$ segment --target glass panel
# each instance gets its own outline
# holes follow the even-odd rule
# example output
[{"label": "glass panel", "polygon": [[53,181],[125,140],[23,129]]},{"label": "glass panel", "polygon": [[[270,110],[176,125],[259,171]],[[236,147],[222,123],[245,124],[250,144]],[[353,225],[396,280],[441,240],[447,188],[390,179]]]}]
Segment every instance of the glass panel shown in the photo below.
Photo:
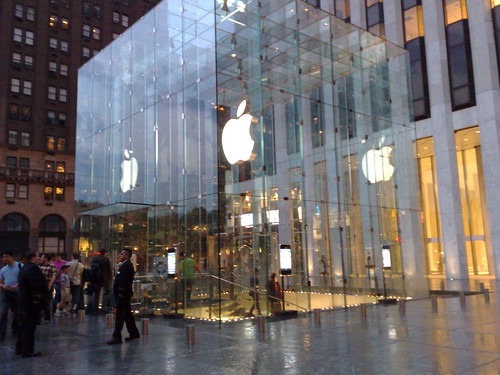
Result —
[{"label": "glass panel", "polygon": [[486,250],[484,220],[486,202],[485,201],[484,188],[481,164],[480,142],[478,128],[474,127],[456,132],[457,158],[460,191],[461,195],[463,221],[468,251],[468,265],[470,274],[485,274],[489,273],[488,260],[488,255]]}]

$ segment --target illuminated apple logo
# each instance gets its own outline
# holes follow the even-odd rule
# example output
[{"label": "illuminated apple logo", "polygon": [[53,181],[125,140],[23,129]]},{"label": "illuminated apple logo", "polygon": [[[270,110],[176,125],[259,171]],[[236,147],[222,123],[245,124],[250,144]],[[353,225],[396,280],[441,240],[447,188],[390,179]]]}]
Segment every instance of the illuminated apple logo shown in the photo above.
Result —
[{"label": "illuminated apple logo", "polygon": [[124,151],[125,160],[122,161],[121,165],[122,173],[122,177],[120,183],[120,187],[122,192],[124,193],[128,191],[133,189],[136,185],[137,178],[138,174],[138,163],[136,158],[131,156],[133,152],[126,149]]},{"label": "illuminated apple logo", "polygon": [[222,145],[225,156],[230,164],[234,164],[246,161],[251,159],[254,145],[254,141],[251,137],[250,132],[250,126],[253,118],[249,113],[243,114],[246,107],[246,100],[243,100],[238,107],[237,112],[237,119],[230,119],[225,125],[222,134]]},{"label": "illuminated apple logo", "polygon": [[394,166],[390,162],[390,156],[392,152],[392,147],[388,146],[385,146],[378,149],[372,149],[366,152],[362,159],[362,168],[364,176],[372,183],[376,183],[380,181],[388,181],[392,178],[394,171]]}]

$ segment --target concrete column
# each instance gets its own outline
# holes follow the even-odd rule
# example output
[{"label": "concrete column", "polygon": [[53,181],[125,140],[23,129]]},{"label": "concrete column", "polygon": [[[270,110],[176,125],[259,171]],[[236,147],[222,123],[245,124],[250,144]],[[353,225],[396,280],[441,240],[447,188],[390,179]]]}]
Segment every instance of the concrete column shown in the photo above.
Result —
[{"label": "concrete column", "polygon": [[365,0],[350,0],[350,23],[359,27],[366,29],[366,7]]},{"label": "concrete column", "polygon": [[486,199],[487,218],[485,218],[486,240],[490,262],[490,272],[498,278],[500,274],[500,231],[490,228],[490,223],[500,223],[500,171],[498,167],[500,163],[500,108],[498,104],[500,100],[499,81],[496,51],[492,20],[490,0],[468,0],[468,11],[471,43],[477,105],[477,116],[480,132],[482,160],[483,164]]},{"label": "concrete column", "polygon": [[457,160],[455,148],[455,139],[451,109],[451,101],[449,89],[449,79],[447,63],[447,57],[443,10],[441,2],[423,2],[423,15],[424,19],[427,62],[430,67],[428,74],[430,97],[432,105],[432,131],[434,138],[434,149],[441,218],[442,241],[444,250],[446,277],[450,279],[468,279],[467,264],[464,240],[464,234],[458,180]]}]

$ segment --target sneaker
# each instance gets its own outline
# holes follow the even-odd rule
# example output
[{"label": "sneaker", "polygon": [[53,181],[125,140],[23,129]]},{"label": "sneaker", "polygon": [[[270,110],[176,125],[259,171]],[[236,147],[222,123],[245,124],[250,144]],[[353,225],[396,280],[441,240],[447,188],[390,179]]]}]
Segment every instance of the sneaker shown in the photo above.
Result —
[{"label": "sneaker", "polygon": [[60,317],[62,314],[62,312],[58,310],[58,312],[57,310],[54,314],[55,317]]}]

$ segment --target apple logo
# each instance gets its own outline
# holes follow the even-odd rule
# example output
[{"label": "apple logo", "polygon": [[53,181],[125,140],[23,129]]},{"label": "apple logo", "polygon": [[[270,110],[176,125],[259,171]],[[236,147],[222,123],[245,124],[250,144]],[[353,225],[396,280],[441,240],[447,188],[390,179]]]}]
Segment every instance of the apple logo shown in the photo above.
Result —
[{"label": "apple logo", "polygon": [[388,181],[392,178],[394,171],[394,166],[390,162],[390,156],[392,152],[392,147],[388,146],[385,146],[378,149],[372,149],[366,152],[362,159],[362,168],[364,176],[372,183],[376,183],[382,181]]},{"label": "apple logo", "polygon": [[246,107],[247,101],[243,100],[238,106],[236,119],[230,119],[225,125],[222,134],[222,145],[225,156],[229,163],[232,164],[240,163],[251,159],[254,145],[254,141],[251,137],[250,132],[250,126],[253,118],[249,113],[243,114]]},{"label": "apple logo", "polygon": [[122,177],[120,183],[121,191],[124,193],[128,191],[133,189],[136,185],[137,178],[138,174],[138,166],[137,159],[130,155],[134,152],[126,149],[124,151],[125,160],[122,161],[121,165],[122,173]]}]

